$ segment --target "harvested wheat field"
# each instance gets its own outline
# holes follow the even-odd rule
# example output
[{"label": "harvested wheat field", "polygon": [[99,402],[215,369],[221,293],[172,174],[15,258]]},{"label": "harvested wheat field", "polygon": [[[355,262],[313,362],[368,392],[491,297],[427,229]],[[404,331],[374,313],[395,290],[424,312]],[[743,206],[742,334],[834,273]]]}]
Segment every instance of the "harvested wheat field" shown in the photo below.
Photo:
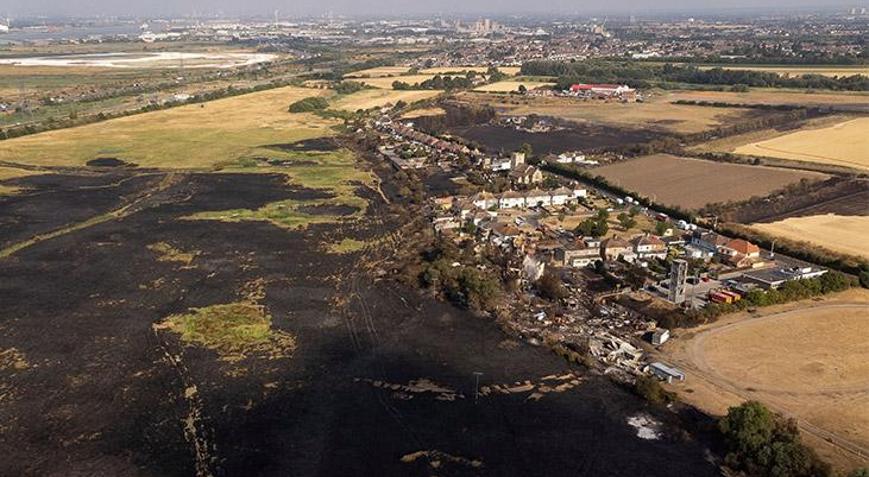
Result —
[{"label": "harvested wheat field", "polygon": [[770,235],[784,238],[789,240],[806,242],[823,247],[832,251],[869,259],[869,216],[844,216],[831,214],[800,217],[792,217],[784,220],[771,223],[755,223],[752,227]]},{"label": "harvested wheat field", "polygon": [[0,160],[26,164],[58,166],[78,166],[98,158],[114,158],[148,167],[187,168],[212,167],[243,159],[263,155],[263,146],[289,143],[334,134],[330,127],[338,122],[311,114],[294,114],[286,112],[289,104],[306,97],[330,94],[326,91],[292,87],[285,87],[212,101],[207,103],[181,106],[161,111],[140,114],[77,127],[53,131],[7,140],[0,143]]},{"label": "harvested wheat field", "polygon": [[524,81],[520,80],[508,80],[480,86],[473,91],[505,93],[514,92],[518,91],[520,86],[524,86],[527,90],[531,90],[555,85],[555,83],[547,82]]},{"label": "harvested wheat field", "polygon": [[754,196],[764,196],[787,185],[804,179],[813,180],[826,179],[826,175],[818,173],[725,163],[680,157],[666,154],[656,154],[592,169],[594,175],[601,175],[611,182],[650,198],[656,202],[688,209],[698,209],[711,203],[745,200]]},{"label": "harvested wheat field", "polygon": [[738,147],[734,153],[761,156],[851,167],[868,170],[869,168],[869,118],[858,118],[820,129],[804,130],[778,137]]},{"label": "harvested wheat field", "polygon": [[355,111],[359,109],[367,109],[389,105],[393,105],[399,101],[402,101],[409,104],[418,101],[432,98],[440,94],[443,91],[433,90],[398,90],[376,89],[367,89],[345,96],[330,104],[331,108],[350,111]]}]

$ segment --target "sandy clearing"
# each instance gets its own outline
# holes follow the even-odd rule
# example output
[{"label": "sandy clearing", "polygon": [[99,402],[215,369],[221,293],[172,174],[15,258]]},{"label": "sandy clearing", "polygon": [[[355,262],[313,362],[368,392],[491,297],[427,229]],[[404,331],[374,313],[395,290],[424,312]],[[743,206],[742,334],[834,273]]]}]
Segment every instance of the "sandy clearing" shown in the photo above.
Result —
[{"label": "sandy clearing", "polygon": [[771,223],[754,223],[752,227],[771,235],[778,236],[791,240],[809,242],[837,252],[869,258],[869,216],[844,216],[833,214],[800,217],[792,217],[784,220]]},{"label": "sandy clearing", "polygon": [[869,170],[869,118],[858,118],[820,129],[804,130],[778,137],[738,147],[734,152],[740,154],[763,156],[860,168]]}]

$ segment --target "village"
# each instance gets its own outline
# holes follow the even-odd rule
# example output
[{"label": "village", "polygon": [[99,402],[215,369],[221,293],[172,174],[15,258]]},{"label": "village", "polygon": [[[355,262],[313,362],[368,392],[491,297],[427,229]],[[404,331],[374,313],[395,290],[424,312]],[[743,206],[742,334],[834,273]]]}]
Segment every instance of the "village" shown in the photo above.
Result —
[{"label": "village", "polygon": [[[490,155],[447,136],[437,137],[415,128],[412,120],[393,119],[387,112],[369,124],[379,137],[379,153],[397,170],[412,170],[421,175],[437,172],[474,173],[486,181],[482,186],[469,185],[475,192],[468,194],[441,194],[428,198],[427,216],[435,235],[460,247],[494,247],[509,258],[506,272],[516,274],[520,285],[507,328],[533,345],[547,345],[568,355],[592,357],[592,364],[619,380],[630,381],[641,375],[653,375],[665,382],[684,381],[687,373],[656,358],[655,348],[670,339],[670,331],[645,312],[649,307],[661,309],[700,310],[711,305],[734,304],[753,290],[777,289],[788,281],[820,277],[828,270],[765,250],[746,240],[724,236],[707,228],[644,206],[636,197],[621,196],[544,171],[543,163],[597,165],[580,150],[533,159],[524,151]],[[566,293],[555,300],[542,300],[538,284],[546,276],[555,277]],[[614,86],[609,94],[637,98],[631,88]],[[592,89],[579,87],[562,94],[585,94]],[[523,118],[513,121],[518,128],[528,125]]]}]

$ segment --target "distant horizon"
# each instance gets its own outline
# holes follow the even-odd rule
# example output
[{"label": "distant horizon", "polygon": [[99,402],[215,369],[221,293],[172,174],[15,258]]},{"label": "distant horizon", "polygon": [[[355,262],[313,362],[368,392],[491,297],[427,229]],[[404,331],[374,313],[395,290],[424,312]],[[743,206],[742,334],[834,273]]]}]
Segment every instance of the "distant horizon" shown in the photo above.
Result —
[{"label": "distant horizon", "polygon": [[821,2],[809,0],[786,0],[778,4],[765,4],[761,6],[744,0],[718,0],[701,6],[687,0],[664,0],[656,3],[634,0],[613,0],[603,5],[581,8],[568,0],[555,0],[533,6],[513,0],[494,2],[490,0],[445,0],[401,5],[401,0],[378,0],[367,2],[344,0],[302,0],[288,4],[280,0],[252,0],[241,3],[228,0],[191,0],[176,2],[169,0],[158,0],[147,5],[117,0],[33,0],[25,4],[18,0],[0,0],[0,16],[24,19],[118,19],[189,17],[210,18],[272,18],[277,10],[279,18],[315,18],[329,15],[351,19],[381,18],[418,19],[425,17],[532,17],[545,18],[555,16],[587,17],[604,15],[639,16],[739,15],[748,13],[781,14],[831,13],[868,6],[847,2]]}]

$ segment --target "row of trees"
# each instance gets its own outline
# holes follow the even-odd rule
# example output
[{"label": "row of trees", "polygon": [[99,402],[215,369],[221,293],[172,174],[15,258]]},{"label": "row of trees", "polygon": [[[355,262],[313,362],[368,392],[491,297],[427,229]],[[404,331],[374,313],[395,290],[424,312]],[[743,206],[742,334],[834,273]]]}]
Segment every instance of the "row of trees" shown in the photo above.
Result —
[{"label": "row of trees", "polygon": [[782,304],[811,298],[831,293],[840,292],[857,285],[849,276],[837,271],[831,271],[819,277],[785,282],[780,288],[767,290],[757,289],[751,290],[739,301],[730,304],[720,303],[711,303],[701,310],[695,310],[683,311],[677,310],[658,316],[656,320],[660,326],[667,328],[688,327],[712,321],[725,314],[753,308]]},{"label": "row of trees", "polygon": [[757,87],[804,88],[861,91],[869,90],[869,78],[858,74],[845,77],[830,77],[812,74],[808,74],[797,77],[783,76],[776,73],[751,70],[731,70],[718,67],[709,69],[702,69],[694,65],[652,64],[633,61],[599,61],[567,62],[544,60],[523,63],[521,73],[525,75],[558,77],[557,87],[564,89],[575,83],[586,82],[606,82],[623,83],[639,88],[646,88],[667,83],[683,83],[705,85],[742,85]]},{"label": "row of trees", "polygon": [[398,90],[445,90],[449,91],[459,89],[467,89],[473,86],[473,81],[466,76],[449,76],[435,75],[434,77],[415,84],[411,84],[398,80],[394,81],[392,84],[393,89]]}]

